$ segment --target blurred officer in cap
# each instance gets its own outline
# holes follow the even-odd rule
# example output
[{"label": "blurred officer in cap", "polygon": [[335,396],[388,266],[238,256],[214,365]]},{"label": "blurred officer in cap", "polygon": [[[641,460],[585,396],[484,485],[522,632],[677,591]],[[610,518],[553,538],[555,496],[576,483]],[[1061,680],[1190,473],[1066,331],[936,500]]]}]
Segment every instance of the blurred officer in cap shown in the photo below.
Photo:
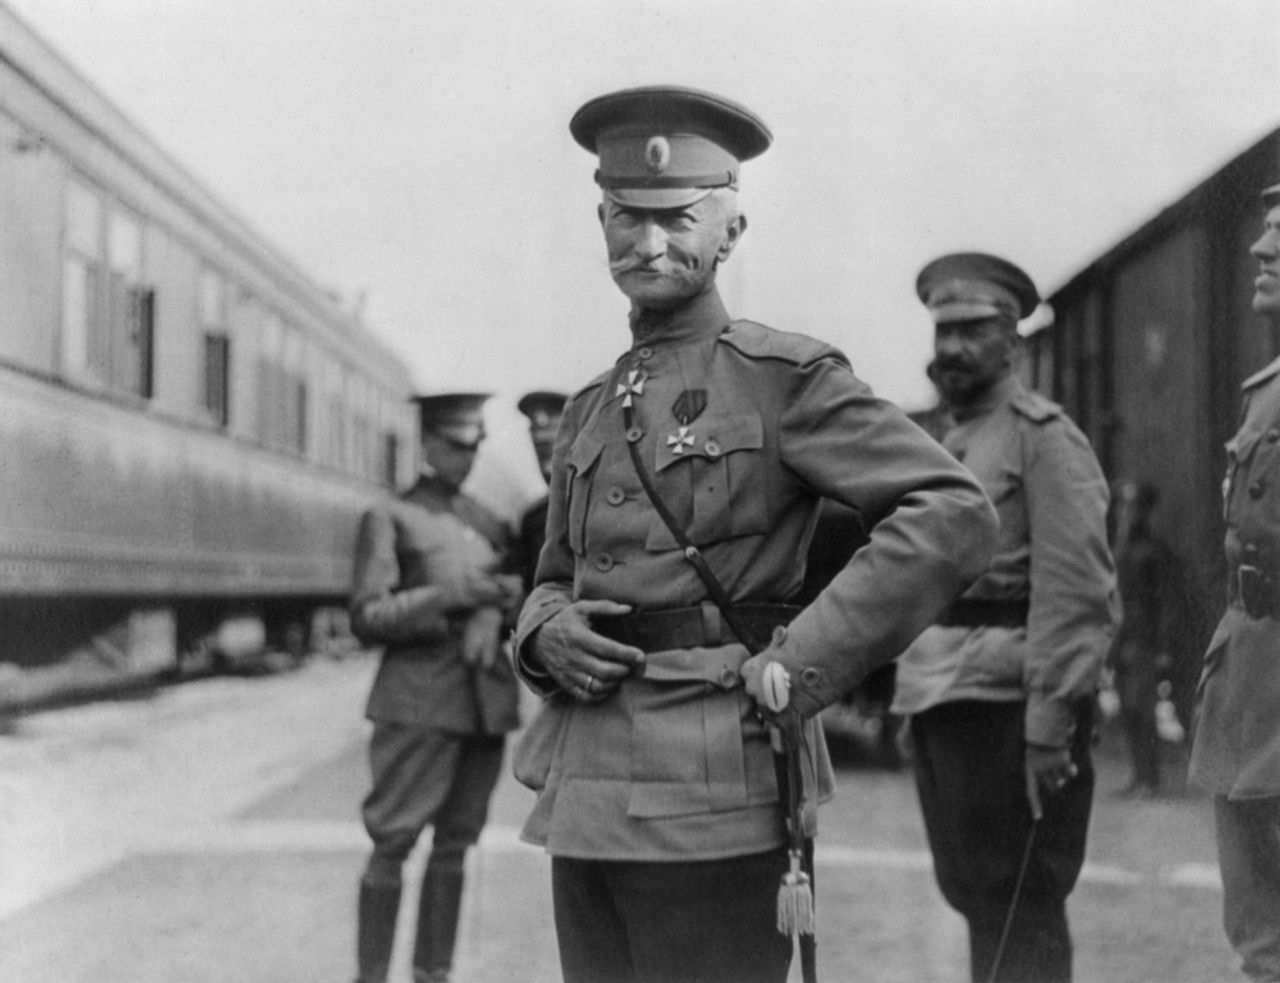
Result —
[{"label": "blurred officer in cap", "polygon": [[[777,928],[780,882],[788,875],[786,901],[798,901],[802,879],[790,877],[787,833],[768,736],[755,710],[765,671],[805,734],[803,799],[810,805],[831,788],[831,768],[813,716],[899,652],[985,565],[994,536],[993,512],[971,476],[896,408],[876,398],[830,345],[729,317],[716,288],[717,269],[729,259],[747,227],[736,194],[741,163],[765,151],[772,135],[755,113],[718,96],[666,85],[615,92],[584,104],[569,124],[574,139],[599,157],[600,220],[613,280],[630,302],[629,347],[614,366],[570,396],[554,447],[546,544],[517,630],[517,672],[546,701],[516,750],[516,774],[540,794],[522,835],[552,854],[552,890],[562,970],[570,983],[785,980],[792,944]],[[790,603],[803,587],[805,554],[823,495],[857,509],[871,540],[802,613]]]},{"label": "blurred officer in cap", "polygon": [[386,981],[401,893],[401,866],[426,825],[433,825],[432,849],[422,885],[413,962],[415,983],[444,983],[449,977],[463,884],[465,850],[478,839],[502,762],[505,734],[517,727],[517,685],[501,643],[505,623],[513,617],[523,593],[518,575],[502,572],[508,534],[502,522],[461,491],[484,435],[482,394],[447,394],[419,398],[422,472],[416,485],[399,500],[372,508],[361,518],[350,607],[354,632],[365,645],[385,647],[368,702],[367,716],[374,724],[370,752],[373,785],[361,811],[374,847],[359,888],[358,983]]},{"label": "blurred officer in cap", "polygon": [[[1243,960],[1243,972],[1252,980],[1280,980],[1280,713],[1280,568],[1280,456],[1274,451],[1280,428],[1280,358],[1245,382],[1240,429],[1228,445],[1228,468],[1223,488],[1226,524],[1225,550],[1229,573],[1228,606],[1208,647],[1200,686],[1198,718],[1189,772],[1189,780],[1214,793],[1218,848],[1223,885],[1224,921],[1229,940]],[[1263,234],[1250,249],[1259,266],[1252,306],[1272,331],[1280,324],[1280,183],[1263,190]]]},{"label": "blurred officer in cap", "polygon": [[[899,660],[894,711],[910,715],[918,789],[938,881],[945,897],[969,922],[972,979],[1010,981],[1068,981],[1072,972],[1072,950],[1064,906],[1082,865],[1094,780],[1089,752],[1095,691],[1117,616],[1114,570],[1107,539],[1108,486],[1087,440],[1057,405],[1022,387],[1014,371],[1019,342],[1016,325],[1040,303],[1034,283],[1023,271],[1001,257],[964,252],[935,259],[920,272],[916,291],[935,322],[934,378],[953,417],[942,444],[974,473],[996,506],[1001,527],[995,556],[982,577],[923,633]],[[1028,857],[1024,887],[1014,900],[1024,854]],[[1007,921],[1012,926],[1003,952],[998,948]]]},{"label": "blurred officer in cap", "polygon": [[[530,435],[540,471],[545,481],[550,484],[552,453],[556,434],[567,397],[563,392],[535,391],[527,394],[518,401],[517,408],[530,420]],[[549,496],[544,494],[525,511],[521,519],[516,567],[522,575],[527,588],[531,588],[539,554],[544,541]]]}]

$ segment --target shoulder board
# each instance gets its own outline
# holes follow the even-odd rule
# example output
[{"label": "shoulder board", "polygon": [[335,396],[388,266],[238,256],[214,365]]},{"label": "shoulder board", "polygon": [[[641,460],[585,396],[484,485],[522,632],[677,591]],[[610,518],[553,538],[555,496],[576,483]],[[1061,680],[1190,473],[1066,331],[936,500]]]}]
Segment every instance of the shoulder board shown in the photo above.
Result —
[{"label": "shoulder board", "polygon": [[1280,358],[1277,358],[1262,370],[1245,380],[1242,386],[1242,390],[1247,390],[1255,387],[1277,375],[1280,371]]},{"label": "shoulder board", "polygon": [[606,370],[577,390],[572,393],[570,397],[570,402],[576,401],[594,389],[600,388],[607,380],[612,370]]},{"label": "shoulder board", "polygon": [[777,359],[796,364],[806,364],[824,358],[834,358],[847,365],[848,359],[834,346],[802,334],[781,331],[750,321],[735,321],[718,336],[718,342],[729,345],[746,357],[756,359]]},{"label": "shoulder board", "polygon": [[1035,423],[1042,423],[1063,416],[1064,412],[1061,406],[1036,391],[1023,389],[1014,394],[1009,403],[1016,412]]}]

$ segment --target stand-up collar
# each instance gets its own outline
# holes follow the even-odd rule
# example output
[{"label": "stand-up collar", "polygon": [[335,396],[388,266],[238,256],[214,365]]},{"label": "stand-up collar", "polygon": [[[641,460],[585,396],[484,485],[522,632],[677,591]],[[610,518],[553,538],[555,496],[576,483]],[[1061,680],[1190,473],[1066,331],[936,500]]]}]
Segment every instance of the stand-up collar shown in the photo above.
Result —
[{"label": "stand-up collar", "polygon": [[633,309],[630,316],[632,347],[675,344],[718,335],[731,321],[716,287],[712,285],[709,289],[693,298],[681,307],[665,311]]}]

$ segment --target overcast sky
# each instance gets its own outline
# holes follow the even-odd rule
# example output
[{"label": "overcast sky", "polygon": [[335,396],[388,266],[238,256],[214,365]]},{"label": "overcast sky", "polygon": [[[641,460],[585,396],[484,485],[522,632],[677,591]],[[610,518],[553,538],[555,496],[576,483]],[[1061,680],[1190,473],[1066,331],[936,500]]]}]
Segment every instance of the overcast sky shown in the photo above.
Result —
[{"label": "overcast sky", "polygon": [[608,277],[595,211],[594,160],[569,138],[567,121],[582,101],[618,87],[671,81],[713,90],[756,109],[776,134],[772,150],[743,168],[742,200],[751,228],[722,276],[731,313],[833,341],[880,394],[911,406],[926,403],[930,325],[912,290],[916,272],[929,258],[957,248],[1000,252],[1024,266],[1046,293],[1231,157],[1280,124],[1280,2],[1265,0],[829,0],[807,3],[628,0],[7,0],[18,12],[206,185],[321,282],[351,298],[366,291],[368,325],[406,359],[423,389],[486,388],[511,397],[532,388],[573,389],[609,365],[626,346],[625,302]]}]

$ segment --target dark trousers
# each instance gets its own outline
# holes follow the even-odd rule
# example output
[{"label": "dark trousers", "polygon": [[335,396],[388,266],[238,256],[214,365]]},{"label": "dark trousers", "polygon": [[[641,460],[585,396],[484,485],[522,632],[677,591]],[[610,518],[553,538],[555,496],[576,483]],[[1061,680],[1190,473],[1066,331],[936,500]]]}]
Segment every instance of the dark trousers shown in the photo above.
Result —
[{"label": "dark trousers", "polygon": [[[978,983],[989,978],[1032,827],[1024,775],[1024,702],[958,701],[937,706],[912,718],[917,785],[938,883],[947,902],[968,920],[972,979]],[[1011,983],[1065,983],[1072,978],[1072,950],[1065,905],[1083,863],[1095,777],[1088,751],[1092,725],[1092,701],[1083,701],[1078,705],[1072,755],[1080,773],[1057,794],[1043,793],[1044,814],[1038,826],[1015,920],[1006,944],[997,979]]]},{"label": "dark trousers", "polygon": [[791,958],[792,941],[775,929],[778,888],[788,865],[785,848],[770,852],[715,861],[679,862],[640,862],[581,860],[554,856],[552,863],[553,903],[564,983],[785,983]]}]

